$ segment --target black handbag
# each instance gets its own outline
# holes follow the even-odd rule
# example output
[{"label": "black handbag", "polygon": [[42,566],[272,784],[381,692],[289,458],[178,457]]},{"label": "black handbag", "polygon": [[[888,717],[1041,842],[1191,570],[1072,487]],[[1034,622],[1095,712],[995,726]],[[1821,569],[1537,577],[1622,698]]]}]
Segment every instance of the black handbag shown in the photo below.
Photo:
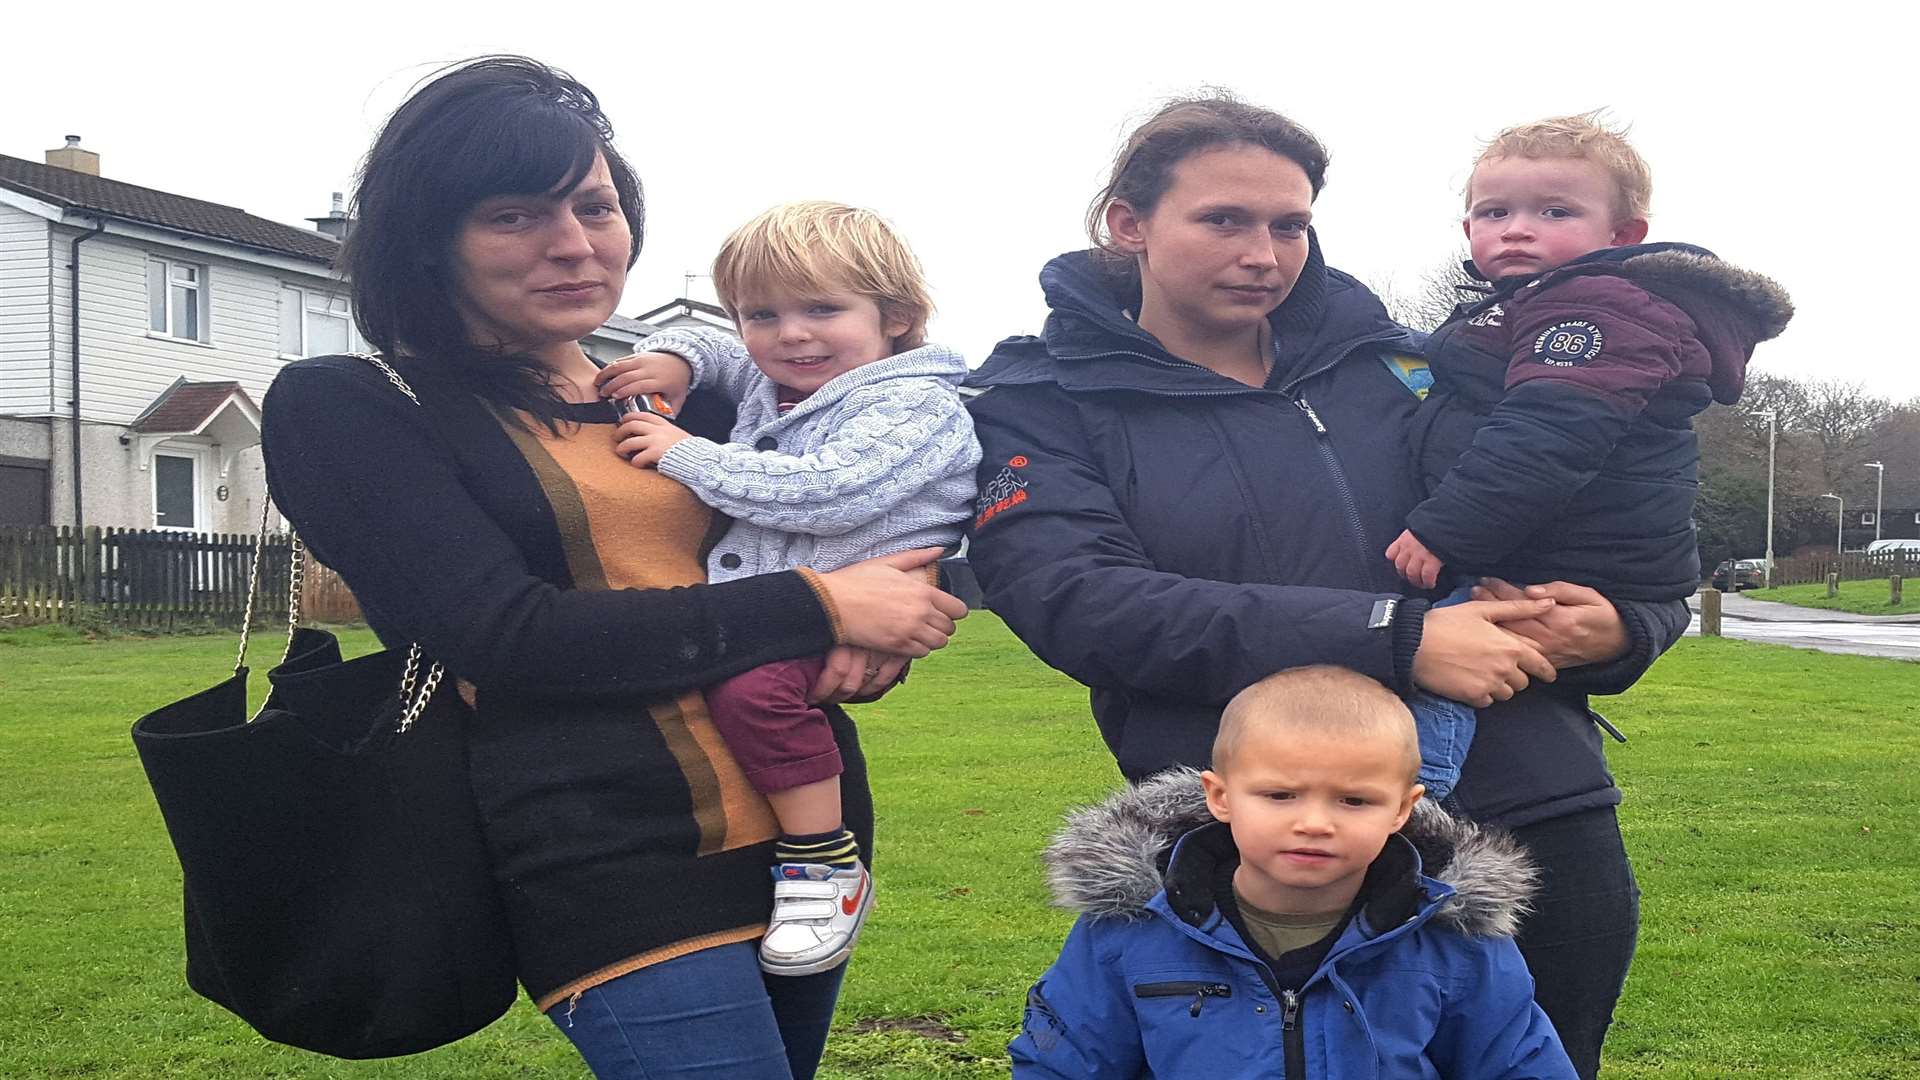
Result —
[{"label": "black handbag", "polygon": [[[270,694],[257,716],[247,717],[246,631],[232,677],[139,719],[131,733],[182,867],[188,985],[274,1041],[342,1058],[390,1057],[432,1049],[486,1027],[510,1008],[517,991],[510,933],[495,888],[468,775],[468,711],[455,693],[438,693],[442,671],[435,663],[422,678],[419,646],[344,660],[333,634],[299,626],[297,569],[290,586],[288,652],[268,674]],[[250,621],[265,536],[264,516],[247,606]],[[413,394],[387,365],[369,357],[406,393]]]}]

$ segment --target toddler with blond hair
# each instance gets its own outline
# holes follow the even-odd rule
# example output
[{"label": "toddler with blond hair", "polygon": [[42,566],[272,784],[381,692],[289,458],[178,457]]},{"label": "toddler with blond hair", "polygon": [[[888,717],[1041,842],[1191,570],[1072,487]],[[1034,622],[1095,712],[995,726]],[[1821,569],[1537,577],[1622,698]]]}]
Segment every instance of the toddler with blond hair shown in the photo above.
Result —
[{"label": "toddler with blond hair", "polygon": [[[713,266],[713,284],[741,337],[698,327],[665,330],[640,343],[641,354],[611,364],[599,376],[602,394],[617,399],[684,395],[690,387],[715,389],[739,407],[730,443],[691,436],[663,416],[641,410],[621,424],[618,449],[636,467],[657,468],[734,521],[708,557],[709,582],[793,569],[826,572],[871,557],[955,544],[970,513],[980,449],[957,389],[969,370],[958,352],[924,341],[931,305],[920,265],[893,228],[873,212],[825,201],[776,206],[740,228],[725,242]],[[840,809],[841,758],[824,712],[812,702],[833,685],[879,692],[899,677],[905,658],[870,656],[851,673],[827,672],[824,658],[783,661],[756,667],[705,692],[714,723],[751,783],[767,797],[782,830],[775,852],[774,916],[761,946],[761,967],[773,974],[804,975],[828,970],[846,960],[872,904],[873,885]]]},{"label": "toddler with blond hair", "polygon": [[[1775,282],[1724,262],[1705,249],[1680,243],[1646,243],[1652,179],[1647,164],[1620,133],[1585,113],[1507,128],[1483,149],[1468,180],[1464,226],[1471,253],[1468,271],[1489,284],[1484,297],[1461,305],[1425,346],[1433,381],[1411,433],[1414,461],[1428,492],[1386,554],[1410,584],[1432,590],[1446,571],[1461,598],[1480,575],[1573,602],[1568,585],[1592,589],[1609,598],[1664,602],[1692,595],[1701,577],[1692,517],[1699,453],[1690,418],[1713,403],[1738,400],[1754,345],[1781,333],[1793,309]],[[1459,779],[1477,719],[1468,706],[1423,694],[1414,701],[1423,754],[1422,780],[1432,798],[1444,798]]]}]

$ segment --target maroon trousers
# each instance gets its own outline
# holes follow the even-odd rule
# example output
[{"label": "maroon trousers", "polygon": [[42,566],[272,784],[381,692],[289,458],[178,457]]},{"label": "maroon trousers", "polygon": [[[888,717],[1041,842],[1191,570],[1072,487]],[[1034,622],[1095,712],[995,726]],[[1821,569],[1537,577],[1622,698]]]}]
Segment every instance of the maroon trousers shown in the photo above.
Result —
[{"label": "maroon trousers", "polygon": [[705,696],[712,721],[751,784],[762,794],[787,790],[840,775],[844,767],[826,715],[806,700],[824,668],[824,656],[767,663],[706,690]]}]

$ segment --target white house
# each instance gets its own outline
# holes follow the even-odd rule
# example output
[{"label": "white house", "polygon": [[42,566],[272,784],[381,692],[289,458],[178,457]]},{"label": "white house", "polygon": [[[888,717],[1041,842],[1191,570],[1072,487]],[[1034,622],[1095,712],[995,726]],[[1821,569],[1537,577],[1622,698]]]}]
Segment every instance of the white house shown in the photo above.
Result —
[{"label": "white house", "polygon": [[[257,528],[263,494],[258,402],[280,366],[296,357],[365,347],[353,325],[346,289],[331,268],[351,222],[338,203],[309,230],[285,225],[221,205],[101,177],[100,158],[71,136],[42,163],[0,155],[0,525],[71,524],[243,533]],[[617,315],[584,345],[599,359],[621,356],[654,327]]]}]

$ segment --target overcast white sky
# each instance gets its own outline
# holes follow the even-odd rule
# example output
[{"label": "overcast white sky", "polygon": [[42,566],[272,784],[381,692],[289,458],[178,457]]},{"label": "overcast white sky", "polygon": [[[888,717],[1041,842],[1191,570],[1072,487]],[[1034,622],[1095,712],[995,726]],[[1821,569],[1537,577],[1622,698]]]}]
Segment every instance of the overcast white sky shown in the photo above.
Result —
[{"label": "overcast white sky", "polygon": [[683,293],[683,274],[703,272],[727,231],[773,202],[818,196],[871,206],[899,224],[927,266],[940,310],[932,330],[978,363],[1000,336],[1037,331],[1044,312],[1034,277],[1046,258],[1083,243],[1078,224],[1122,134],[1164,97],[1208,83],[1303,121],[1332,148],[1333,164],[1315,218],[1329,262],[1372,282],[1410,281],[1459,247],[1459,193],[1478,142],[1513,121],[1604,106],[1629,124],[1655,175],[1653,238],[1693,241],[1784,283],[1800,309],[1786,335],[1758,351],[1757,371],[1854,380],[1895,399],[1920,396],[1915,337],[1914,84],[1912,45],[1920,20],[1907,5],[1611,3],[1573,5],[1347,4],[1325,14],[1282,3],[671,4],[473,3],[415,14],[405,3],[196,4],[108,8],[76,22],[71,9],[41,3],[7,16],[0,76],[0,152],[29,159],[79,133],[112,178],[224,203],[295,225],[326,210],[330,191],[343,190],[379,123],[415,81],[442,62],[488,51],[519,51],[568,69],[599,93],[648,194],[648,240],[620,310],[634,315]]}]

